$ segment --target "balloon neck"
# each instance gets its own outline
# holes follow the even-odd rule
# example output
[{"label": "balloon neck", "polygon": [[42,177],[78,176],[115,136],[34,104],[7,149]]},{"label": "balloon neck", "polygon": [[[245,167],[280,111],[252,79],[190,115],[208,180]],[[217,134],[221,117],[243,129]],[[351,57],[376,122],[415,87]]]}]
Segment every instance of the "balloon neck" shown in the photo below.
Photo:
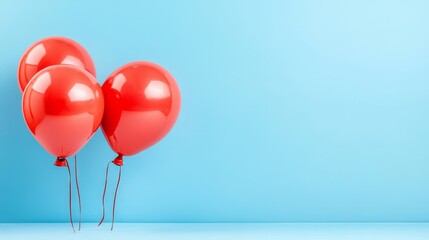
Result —
[{"label": "balloon neck", "polygon": [[118,166],[123,166],[123,162],[122,155],[119,155],[111,162]]},{"label": "balloon neck", "polygon": [[65,167],[67,166],[67,162],[65,161],[66,159],[61,157],[57,157],[56,161],[54,163],[55,166],[60,167]]}]

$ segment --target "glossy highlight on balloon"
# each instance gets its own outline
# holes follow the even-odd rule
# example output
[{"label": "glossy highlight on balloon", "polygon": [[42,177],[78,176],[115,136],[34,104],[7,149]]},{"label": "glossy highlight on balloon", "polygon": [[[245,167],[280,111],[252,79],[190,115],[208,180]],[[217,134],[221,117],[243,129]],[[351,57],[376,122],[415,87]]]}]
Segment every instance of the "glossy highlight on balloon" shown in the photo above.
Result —
[{"label": "glossy highlight on balloon", "polygon": [[138,61],[124,65],[112,73],[103,84],[102,89],[105,100],[105,111],[102,122],[102,130],[111,148],[118,154],[121,161],[116,160],[115,164],[122,165],[122,156],[130,156],[138,153],[150,147],[162,139],[171,129],[175,123],[179,114],[181,103],[181,98],[179,88],[174,78],[167,70],[156,64],[143,61]]},{"label": "glossy highlight on balloon", "polygon": [[82,45],[72,40],[64,37],[47,37],[36,42],[27,49],[20,60],[18,67],[18,82],[21,92],[23,92],[28,83],[36,73],[47,67],[55,65],[71,65],[83,68],[95,77],[96,73],[95,67],[92,58]]},{"label": "glossy highlight on balloon", "polygon": [[23,114],[26,123],[31,132],[39,143],[51,154],[61,159],[76,154],[88,141],[100,125],[103,116],[104,102],[102,91],[94,76],[81,68],[69,65],[56,65],[45,68],[36,74],[30,81],[23,94],[22,106]]}]

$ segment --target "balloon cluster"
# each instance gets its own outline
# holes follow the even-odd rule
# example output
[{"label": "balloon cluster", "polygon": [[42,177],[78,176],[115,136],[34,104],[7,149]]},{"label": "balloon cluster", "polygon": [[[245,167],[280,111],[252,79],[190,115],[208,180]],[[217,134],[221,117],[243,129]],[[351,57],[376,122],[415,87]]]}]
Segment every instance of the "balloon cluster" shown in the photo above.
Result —
[{"label": "balloon cluster", "polygon": [[[67,158],[76,154],[85,145],[100,126],[105,137],[113,151],[117,153],[117,157],[111,162],[120,167],[119,175],[115,193],[115,203],[124,156],[134,155],[148,148],[163,138],[173,126],[179,114],[181,102],[180,92],[177,84],[172,75],[162,67],[153,63],[142,61],[131,62],[115,70],[106,80],[102,86],[97,83],[95,67],[92,58],[82,46],[73,40],[62,37],[49,37],[38,41],[27,49],[19,62],[18,71],[18,84],[23,93],[22,102],[23,116],[30,131],[43,148],[56,158],[54,165],[67,168],[70,176],[70,169]],[[103,215],[100,225],[104,218],[104,201],[109,163],[107,166],[105,186],[103,196]],[[80,196],[77,178],[76,157],[75,160],[76,184],[78,192],[80,209]],[[70,196],[70,220],[74,231],[71,207],[71,195]],[[114,205],[113,211],[112,230],[114,219]],[[71,179],[69,189],[71,194]]]}]

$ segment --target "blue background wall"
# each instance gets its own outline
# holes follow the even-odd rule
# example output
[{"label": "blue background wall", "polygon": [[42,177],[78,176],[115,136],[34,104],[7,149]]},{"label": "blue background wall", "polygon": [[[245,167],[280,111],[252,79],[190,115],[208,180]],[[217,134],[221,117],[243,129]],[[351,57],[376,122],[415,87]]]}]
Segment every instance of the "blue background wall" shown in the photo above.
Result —
[{"label": "blue background wall", "polygon": [[[0,147],[0,222],[68,222],[67,170],[52,166],[54,158],[44,151],[28,131],[21,115],[21,95],[16,82],[16,69],[20,56],[31,43],[46,36],[59,35],[70,37],[85,46],[95,60],[100,84],[115,69],[125,63],[139,59],[157,62],[165,67],[176,77],[183,95],[182,111],[176,126],[164,140],[143,153],[126,159],[117,205],[117,220],[129,222],[239,222],[380,221],[429,221],[429,1],[269,1],[119,1],[115,3],[91,1],[0,1]],[[106,163],[115,157],[99,131],[78,155],[85,221],[98,221],[101,214],[101,197]],[[108,191],[108,221],[113,186]]]}]

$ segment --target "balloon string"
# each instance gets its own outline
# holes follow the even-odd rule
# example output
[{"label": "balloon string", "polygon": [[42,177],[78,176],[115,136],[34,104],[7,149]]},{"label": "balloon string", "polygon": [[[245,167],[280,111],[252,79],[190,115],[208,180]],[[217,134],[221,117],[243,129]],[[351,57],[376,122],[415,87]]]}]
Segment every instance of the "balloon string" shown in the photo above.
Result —
[{"label": "balloon string", "polygon": [[118,189],[120,183],[121,177],[122,166],[119,166],[120,170],[119,168],[119,173],[116,187],[114,197],[112,213],[112,220],[111,231],[112,231],[114,226],[115,212],[115,208],[117,195]]},{"label": "balloon string", "polygon": [[72,188],[71,173],[69,164],[67,160],[65,158],[64,160],[64,162],[65,160],[68,171],[69,177],[69,209],[70,217],[70,221],[73,231],[74,232],[75,232],[74,223],[73,225],[72,208]]},{"label": "balloon string", "polygon": [[81,201],[80,192],[78,180],[77,162],[76,156],[75,154],[74,159],[75,180],[77,191],[78,198],[79,210],[79,222],[78,231],[82,230],[81,229],[81,216],[82,216]]},{"label": "balloon string", "polygon": [[111,162],[110,161],[107,165],[106,170],[106,175],[104,187],[102,199],[102,217],[98,225],[98,227],[103,223],[105,216],[105,197],[107,185],[108,179],[108,175],[109,167]]}]

